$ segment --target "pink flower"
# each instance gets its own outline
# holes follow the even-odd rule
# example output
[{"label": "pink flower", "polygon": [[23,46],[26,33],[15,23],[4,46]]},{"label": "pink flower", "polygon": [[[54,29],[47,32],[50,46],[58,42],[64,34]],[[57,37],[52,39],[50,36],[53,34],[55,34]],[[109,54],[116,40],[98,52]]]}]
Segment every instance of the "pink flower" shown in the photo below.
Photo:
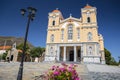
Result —
[{"label": "pink flower", "polygon": [[56,66],[52,66],[52,68],[50,69],[55,70],[56,68]]},{"label": "pink flower", "polygon": [[65,68],[60,68],[59,67],[60,71],[64,72],[65,70]]},{"label": "pink flower", "polygon": [[71,72],[72,72],[72,68],[68,68],[68,71]]},{"label": "pink flower", "polygon": [[54,73],[52,73],[56,76],[60,74],[59,73],[58,71],[54,71]]},{"label": "pink flower", "polygon": [[78,77],[76,78],[74,79],[76,80],[80,80],[80,78]]},{"label": "pink flower", "polygon": [[62,63],[62,67],[60,66],[55,66],[55,65],[50,68],[52,69],[49,69],[48,73],[46,75],[46,79],[44,80],[50,80],[57,79],[62,76],[62,79],[60,80],[66,80],[64,79],[72,78],[72,80],[80,80],[79,76],[78,78],[78,74],[75,69],[76,66],[78,66],[73,64],[67,65],[64,63]]}]

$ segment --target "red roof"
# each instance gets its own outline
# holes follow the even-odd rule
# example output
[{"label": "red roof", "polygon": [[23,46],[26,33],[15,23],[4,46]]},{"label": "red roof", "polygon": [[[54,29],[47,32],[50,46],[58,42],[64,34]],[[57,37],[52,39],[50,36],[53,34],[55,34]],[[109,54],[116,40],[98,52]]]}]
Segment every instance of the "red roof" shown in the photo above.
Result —
[{"label": "red roof", "polygon": [[0,46],[0,50],[4,49],[5,50],[10,49],[12,47],[10,46]]},{"label": "red roof", "polygon": [[92,5],[91,7],[88,3],[84,8],[92,8]]},{"label": "red roof", "polygon": [[60,10],[56,10],[58,9],[51,11],[53,12],[60,12]]}]

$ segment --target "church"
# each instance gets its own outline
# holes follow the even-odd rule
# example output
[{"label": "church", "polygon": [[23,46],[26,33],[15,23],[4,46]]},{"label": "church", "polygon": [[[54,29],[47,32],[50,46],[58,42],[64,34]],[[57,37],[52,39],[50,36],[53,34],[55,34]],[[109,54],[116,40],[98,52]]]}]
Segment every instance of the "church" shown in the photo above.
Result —
[{"label": "church", "polygon": [[105,64],[104,44],[104,40],[102,35],[98,33],[97,16],[97,14],[96,7],[93,7],[87,4],[87,5],[82,8],[81,11],[81,17],[79,18],[74,18],[71,14],[68,18],[64,19],[60,10],[56,9],[49,13],[48,20],[47,38],[46,43],[45,61],[52,61],[69,62],[75,62],[92,63]]}]

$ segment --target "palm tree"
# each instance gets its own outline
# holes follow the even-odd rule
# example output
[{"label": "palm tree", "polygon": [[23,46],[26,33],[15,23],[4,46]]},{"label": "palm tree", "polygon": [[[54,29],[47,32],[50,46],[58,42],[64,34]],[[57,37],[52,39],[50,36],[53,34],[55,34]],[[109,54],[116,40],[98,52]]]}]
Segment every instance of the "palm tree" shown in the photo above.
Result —
[{"label": "palm tree", "polygon": [[[26,48],[25,57],[24,61],[30,61],[30,48],[28,44],[26,44]],[[21,44],[17,46],[18,51],[19,50],[23,50],[23,48],[24,44],[22,42]],[[23,51],[19,51],[21,52],[18,52],[18,56],[19,60],[18,61],[21,59],[21,55]]]}]

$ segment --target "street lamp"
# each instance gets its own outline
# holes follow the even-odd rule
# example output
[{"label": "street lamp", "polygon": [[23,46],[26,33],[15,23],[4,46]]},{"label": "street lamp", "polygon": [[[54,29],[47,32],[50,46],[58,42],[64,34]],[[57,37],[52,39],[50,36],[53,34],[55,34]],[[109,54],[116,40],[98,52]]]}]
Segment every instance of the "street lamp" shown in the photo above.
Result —
[{"label": "street lamp", "polygon": [[[18,74],[17,79],[18,80],[22,80],[23,70],[23,64],[26,50],[26,45],[28,33],[30,21],[33,21],[35,17],[35,14],[37,10],[35,8],[29,7],[27,8],[28,12],[28,22],[27,23],[25,36],[24,41],[23,51],[20,65]],[[21,9],[21,14],[24,16],[26,12],[26,10],[25,9]]]}]

